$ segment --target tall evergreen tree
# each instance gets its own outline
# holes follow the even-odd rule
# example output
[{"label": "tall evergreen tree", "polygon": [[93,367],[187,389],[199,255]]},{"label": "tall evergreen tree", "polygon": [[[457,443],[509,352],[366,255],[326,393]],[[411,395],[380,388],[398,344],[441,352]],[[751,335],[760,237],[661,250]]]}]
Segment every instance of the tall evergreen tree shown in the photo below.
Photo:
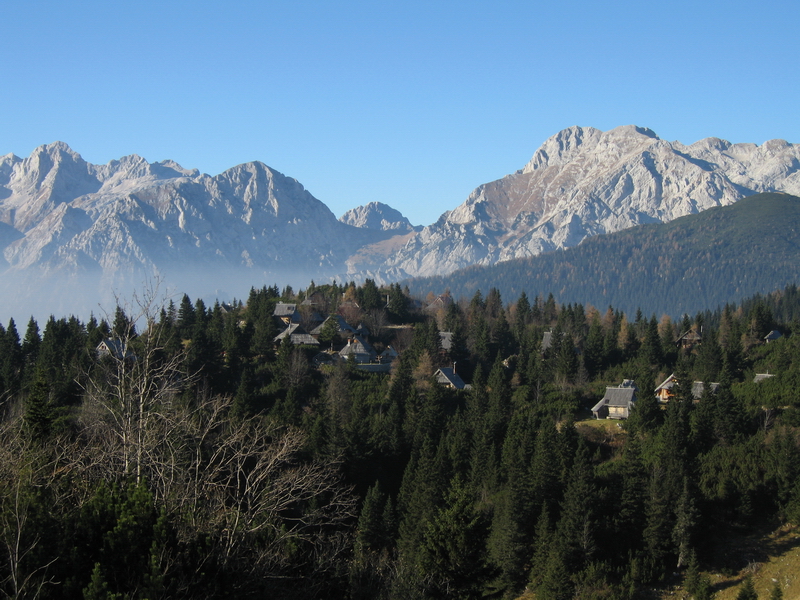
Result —
[{"label": "tall evergreen tree", "polygon": [[474,598],[479,596],[489,572],[486,560],[486,538],[487,528],[485,519],[481,511],[476,508],[472,492],[458,475],[450,483],[442,505],[433,515],[425,530],[421,551],[421,559],[423,567],[438,592],[437,596],[449,598]]},{"label": "tall evergreen tree", "polygon": [[753,581],[752,576],[748,574],[745,578],[736,596],[736,600],[758,600],[758,595],[755,589]]}]

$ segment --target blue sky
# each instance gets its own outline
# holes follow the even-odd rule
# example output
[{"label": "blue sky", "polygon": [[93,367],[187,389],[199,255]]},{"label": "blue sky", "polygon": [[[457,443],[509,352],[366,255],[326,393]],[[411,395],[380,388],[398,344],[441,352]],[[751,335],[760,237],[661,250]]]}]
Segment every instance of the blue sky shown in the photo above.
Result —
[{"label": "blue sky", "polygon": [[800,4],[794,0],[673,2],[455,2],[407,0],[403,2],[203,2],[15,1],[4,4],[0,26],[5,56],[0,61],[0,152],[27,156],[36,146],[61,139],[90,162],[103,163],[134,152],[152,161],[170,159],[213,175],[242,162],[258,160],[298,180],[338,216],[348,209],[372,201],[382,201],[402,211],[415,224],[429,224],[465,200],[474,187],[520,169],[545,139],[571,124],[607,129],[630,123],[650,128],[664,139],[691,143],[708,136],[759,144],[776,137],[800,144]]}]

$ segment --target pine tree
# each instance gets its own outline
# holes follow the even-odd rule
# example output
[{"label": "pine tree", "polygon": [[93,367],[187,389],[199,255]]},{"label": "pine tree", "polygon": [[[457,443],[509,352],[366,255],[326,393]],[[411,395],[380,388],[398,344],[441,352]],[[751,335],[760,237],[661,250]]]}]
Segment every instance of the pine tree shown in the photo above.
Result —
[{"label": "pine tree", "polygon": [[180,338],[185,339],[190,339],[193,333],[196,320],[195,309],[191,302],[191,301],[187,294],[184,294],[181,301],[178,311],[176,325]]},{"label": "pine tree", "polygon": [[630,416],[622,426],[633,435],[645,436],[656,430],[660,423],[662,416],[662,412],[654,395],[647,390],[642,391],[644,392],[637,394],[637,400],[631,412]]},{"label": "pine tree", "polygon": [[539,586],[542,582],[546,568],[552,543],[552,529],[548,507],[546,503],[543,505],[536,524],[534,536],[534,546],[529,577],[529,583],[535,588]]},{"label": "pine tree", "polygon": [[557,524],[554,543],[559,547],[559,561],[563,562],[569,572],[576,573],[586,566],[596,550],[595,519],[593,501],[595,490],[591,468],[588,459],[588,449],[582,439],[576,453],[562,501],[559,520]]},{"label": "pine tree", "polygon": [[515,340],[505,315],[505,312],[501,307],[493,329],[493,344],[498,354],[504,357],[507,357],[515,353]]},{"label": "pine tree", "polygon": [[654,469],[650,476],[648,495],[645,504],[645,511],[646,525],[642,533],[645,552],[645,579],[659,580],[665,575],[669,556],[672,548],[671,539],[671,533],[674,527],[670,509],[670,499],[663,480],[663,471],[659,469]]},{"label": "pine tree", "polygon": [[0,379],[5,382],[5,387],[10,394],[15,394],[20,390],[23,365],[23,353],[15,323],[12,317],[4,333],[0,329],[0,365]]},{"label": "pine tree", "polygon": [[89,585],[83,591],[83,596],[84,600],[117,600],[122,598],[123,594],[112,593],[108,590],[109,586],[103,575],[101,565],[98,561],[94,567]]},{"label": "pine tree", "polygon": [[605,362],[604,345],[604,335],[599,316],[595,314],[592,320],[586,340],[584,350],[584,355],[585,365],[590,376],[593,376],[603,368]]},{"label": "pine tree", "polygon": [[356,538],[359,549],[363,551],[377,551],[388,543],[388,536],[384,528],[384,512],[385,504],[384,495],[381,490],[379,482],[376,482],[367,492],[358,522]]},{"label": "pine tree", "polygon": [[50,401],[50,386],[43,372],[39,369],[36,374],[30,390],[25,400],[25,426],[30,436],[34,439],[41,441],[46,437],[50,430],[53,418],[51,409],[49,405]]},{"label": "pine tree", "polygon": [[736,600],[758,600],[758,595],[755,589],[754,582],[753,584],[752,576],[748,574],[745,578],[742,585],[737,593]]},{"label": "pine tree", "polygon": [[28,323],[23,341],[22,340],[21,351],[27,369],[31,369],[35,363],[38,357],[39,348],[41,343],[40,333],[38,324],[32,316]]},{"label": "pine tree", "polygon": [[524,334],[531,317],[531,309],[527,294],[523,291],[522,291],[516,304],[514,332],[518,344],[521,345],[524,338]]},{"label": "pine tree", "polygon": [[388,308],[390,317],[394,323],[405,323],[408,319],[408,299],[403,293],[399,284],[400,283],[390,284],[389,293],[389,297]]},{"label": "pine tree", "polygon": [[414,565],[418,562],[420,549],[427,523],[439,505],[444,492],[442,474],[436,459],[436,446],[431,438],[427,437],[422,444],[420,450],[413,454],[405,470],[398,498],[398,510],[402,518],[399,527],[397,546],[401,557]]},{"label": "pine tree", "polygon": [[783,592],[781,586],[780,581],[776,580],[774,583],[770,593],[770,600],[783,600]]},{"label": "pine tree", "polygon": [[647,478],[644,465],[641,456],[639,439],[634,438],[627,441],[624,449],[622,475],[622,488],[616,510],[612,520],[614,535],[618,555],[625,556],[631,550],[637,551],[641,549],[642,543],[642,532],[646,525],[644,510],[647,482]]},{"label": "pine tree", "polygon": [[569,600],[573,598],[574,590],[574,586],[569,576],[570,571],[567,565],[567,560],[563,549],[560,545],[554,544],[551,549],[544,570],[541,582],[537,588],[537,598],[543,600]]},{"label": "pine tree", "polygon": [[486,563],[486,539],[487,529],[484,515],[476,508],[472,492],[458,475],[450,483],[443,504],[434,514],[426,527],[421,549],[421,561],[425,571],[441,594],[454,598],[477,598],[490,571]]},{"label": "pine tree", "polygon": [[687,568],[684,580],[684,587],[694,600],[710,600],[713,596],[713,591],[711,582],[708,576],[700,573],[698,560],[694,550],[688,551]]},{"label": "pine tree", "polygon": [[695,505],[694,495],[691,489],[688,477],[684,477],[683,491],[675,507],[675,524],[672,534],[672,538],[677,550],[677,568],[679,569],[687,562],[692,546],[692,538],[698,519],[698,511]]},{"label": "pine tree", "polygon": [[644,364],[656,366],[662,364],[664,354],[661,344],[661,340],[658,329],[658,323],[654,314],[648,322],[643,345],[641,350],[643,354]]}]

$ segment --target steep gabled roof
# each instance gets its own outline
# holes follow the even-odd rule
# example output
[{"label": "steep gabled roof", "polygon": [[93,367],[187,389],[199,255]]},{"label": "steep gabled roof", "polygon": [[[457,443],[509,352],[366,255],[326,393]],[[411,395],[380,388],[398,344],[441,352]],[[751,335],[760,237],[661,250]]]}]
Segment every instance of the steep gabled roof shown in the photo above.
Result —
[{"label": "steep gabled roof", "polygon": [[332,354],[325,352],[320,352],[313,357],[311,362],[315,367],[319,367],[325,365],[333,365],[342,360],[338,354]]},{"label": "steep gabled roof", "polygon": [[[694,399],[699,400],[702,396],[705,390],[705,383],[701,381],[693,381],[692,388],[691,392]],[[721,384],[713,382],[709,384],[709,389],[711,394],[715,394],[718,390]]]},{"label": "steep gabled roof", "polygon": [[298,323],[291,323],[286,329],[274,338],[274,342],[280,342],[288,336],[292,344],[299,345],[319,345],[319,341],[311,335],[306,332]]},{"label": "steep gabled roof", "polygon": [[608,387],[603,398],[606,402],[606,406],[629,406],[635,402],[635,388],[631,387]]},{"label": "steep gabled roof", "polygon": [[357,335],[352,340],[348,340],[347,345],[339,352],[340,356],[347,358],[352,355],[356,360],[358,362],[367,362],[377,358],[377,353],[371,345],[365,340]]},{"label": "steep gabled roof", "polygon": [[[657,395],[659,391],[664,390],[673,394],[675,393],[674,386],[681,386],[674,373],[673,373],[654,390]],[[694,399],[700,399],[702,396],[705,389],[705,383],[701,381],[692,381],[691,393]],[[710,392],[715,394],[719,387],[719,383],[711,382],[709,385]]]},{"label": "steep gabled roof", "polygon": [[129,350],[128,345],[119,339],[109,338],[105,338],[100,342],[96,348],[96,351],[99,356],[104,356],[108,355],[112,356],[116,359],[130,359],[135,358],[134,353]]},{"label": "steep gabled roof", "polygon": [[[626,409],[622,416],[627,416],[628,412],[634,405],[636,401],[636,393],[637,389],[633,380],[626,379],[620,386],[612,387],[607,387],[603,398],[590,410],[599,418],[599,412],[605,408],[612,407],[617,407]],[[604,414],[609,414],[605,410]]]},{"label": "steep gabled roof", "polygon": [[655,389],[656,393],[662,390],[672,391],[671,390],[677,383],[674,373],[673,373]]},{"label": "steep gabled roof", "polygon": [[390,345],[380,354],[381,359],[391,361],[398,357],[399,353]]},{"label": "steep gabled roof", "polygon": [[437,380],[437,383],[449,385],[457,389],[465,389],[466,385],[459,375],[455,372],[453,368],[447,367],[443,367],[438,369],[434,376]]},{"label": "steep gabled roof", "polygon": [[675,343],[679,346],[684,345],[693,345],[702,342],[702,334],[694,329],[690,329],[684,333],[677,339]]},{"label": "steep gabled roof", "polygon": [[341,315],[332,315],[328,317],[319,325],[312,330],[310,334],[319,335],[329,320],[334,320],[338,327],[338,333],[355,334],[356,330],[351,327]]},{"label": "steep gabled roof", "polygon": [[293,303],[277,303],[273,312],[273,316],[282,318],[287,317],[293,317],[297,311],[297,304]]},{"label": "steep gabled roof", "polygon": [[440,342],[441,348],[446,351],[450,351],[452,348],[452,342],[453,332],[439,331]]}]

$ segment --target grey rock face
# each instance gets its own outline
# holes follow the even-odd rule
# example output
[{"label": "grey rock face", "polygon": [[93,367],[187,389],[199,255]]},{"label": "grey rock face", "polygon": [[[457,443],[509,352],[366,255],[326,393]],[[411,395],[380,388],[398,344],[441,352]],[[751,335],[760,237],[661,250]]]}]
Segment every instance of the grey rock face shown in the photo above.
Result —
[{"label": "grey rock face", "polygon": [[355,208],[348,211],[340,217],[340,221],[349,225],[356,227],[382,231],[407,232],[415,230],[407,218],[402,215],[399,211],[385,204],[378,202],[371,202],[366,205]]},{"label": "grey rock face", "polygon": [[181,167],[172,161],[151,164],[137,156],[128,156],[101,166],[89,164],[62,142],[38,147],[27,160],[10,155],[0,158],[0,265],[4,282],[19,281],[15,298],[49,293],[57,276],[61,290],[67,280],[76,282],[69,294],[92,293],[112,291],[125,295],[145,278],[159,277],[197,296],[231,284],[245,294],[249,286],[276,283],[307,284],[312,277],[323,279],[341,270],[344,260],[362,246],[388,236],[383,233],[352,227],[338,221],[328,208],[295,181],[257,162],[240,165],[214,177]]},{"label": "grey rock face", "polygon": [[39,147],[25,160],[10,154],[0,158],[0,276],[5,285],[0,291],[0,304],[10,311],[15,304],[27,312],[37,298],[46,300],[46,310],[62,314],[127,294],[145,278],[160,277],[172,288],[196,297],[247,293],[249,287],[275,283],[303,286],[313,279],[396,281],[409,276],[443,274],[474,264],[488,264],[572,246],[593,235],[612,232],[643,223],[664,221],[735,202],[746,195],[773,190],[800,195],[800,146],[774,139],[763,144],[734,144],[712,137],[688,146],[659,139],[651,130],[627,125],[605,132],[593,128],[571,127],[546,140],[522,170],[476,188],[462,205],[445,213],[432,225],[416,229],[396,210],[376,202],[349,211],[339,220],[298,182],[256,162],[240,165],[213,177],[168,161],[151,163],[134,154],[103,165],[92,165],[61,142]]},{"label": "grey rock face", "polygon": [[443,274],[474,264],[489,264],[576,245],[589,236],[613,232],[639,224],[672,219],[718,206],[728,205],[745,196],[767,191],[800,192],[800,146],[774,139],[759,146],[752,144],[733,144],[713,137],[688,146],[660,139],[652,130],[626,125],[606,132],[591,128],[571,127],[546,140],[522,170],[477,188],[462,205],[446,213],[386,257],[383,265],[363,263],[350,264],[354,273],[364,269],[380,280],[394,278],[400,273],[410,277]]}]

